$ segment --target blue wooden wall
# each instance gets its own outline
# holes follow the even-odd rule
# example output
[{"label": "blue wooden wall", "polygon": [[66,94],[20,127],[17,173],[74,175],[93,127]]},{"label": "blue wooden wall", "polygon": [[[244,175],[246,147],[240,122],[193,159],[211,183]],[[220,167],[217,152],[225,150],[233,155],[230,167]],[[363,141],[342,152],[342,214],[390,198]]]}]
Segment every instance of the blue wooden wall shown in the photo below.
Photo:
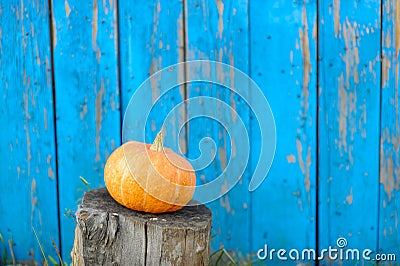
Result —
[{"label": "blue wooden wall", "polygon": [[[256,251],[266,244],[274,248],[325,248],[336,245],[337,238],[345,237],[352,248],[369,248],[375,251],[396,253],[400,262],[400,228],[398,224],[400,208],[400,92],[399,87],[400,61],[400,2],[396,0],[365,1],[351,0],[302,1],[226,0],[82,1],[15,1],[0,1],[0,194],[0,233],[5,242],[0,242],[0,251],[6,248],[9,259],[12,252],[17,260],[42,260],[40,248],[34,234],[34,228],[47,255],[57,257],[52,241],[60,249],[64,259],[69,262],[75,224],[72,215],[87,187],[80,177],[86,179],[92,188],[103,186],[103,168],[108,155],[122,143],[121,128],[124,114],[130,98],[141,83],[153,73],[175,63],[196,59],[215,60],[229,64],[250,75],[258,84],[267,98],[275,117],[277,141],[274,163],[266,180],[255,192],[248,192],[248,185],[259,156],[261,137],[253,114],[247,104],[231,91],[214,84],[186,84],[168,92],[150,118],[146,139],[151,141],[161,126],[166,113],[184,100],[199,96],[218,98],[235,108],[249,132],[252,152],[245,173],[236,187],[221,198],[207,205],[213,210],[212,246],[214,250],[224,247],[242,259],[253,258]],[[203,171],[197,173],[198,183],[204,182],[224,168],[231,155],[229,138],[223,127],[209,119],[193,119],[180,133],[172,124],[166,144],[179,149],[190,158],[197,158],[199,141],[206,136],[213,138],[216,144],[215,161]],[[191,110],[182,105],[175,123],[181,125]],[[162,88],[157,87],[151,92],[155,99],[163,93]]]}]

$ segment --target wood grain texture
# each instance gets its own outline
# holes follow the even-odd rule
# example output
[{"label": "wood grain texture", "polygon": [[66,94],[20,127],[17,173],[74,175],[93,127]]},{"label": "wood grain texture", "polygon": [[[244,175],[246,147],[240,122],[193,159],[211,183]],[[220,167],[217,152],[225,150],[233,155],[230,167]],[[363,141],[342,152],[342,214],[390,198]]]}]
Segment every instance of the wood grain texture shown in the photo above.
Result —
[{"label": "wood grain texture", "polygon": [[383,2],[382,19],[383,17],[382,33],[382,91],[381,112],[380,167],[380,184],[379,242],[379,251],[386,253],[395,253],[398,261],[400,261],[400,228],[398,224],[400,213],[400,151],[400,119],[399,115],[400,109],[399,105],[400,101],[399,78],[400,56],[400,1],[386,0]]},{"label": "wood grain texture", "polygon": [[74,221],[67,215],[62,215],[68,210],[75,210],[83,193],[87,189],[79,177],[85,178],[93,188],[103,185],[103,170],[106,159],[113,150],[120,145],[120,105],[119,100],[117,46],[116,1],[94,1],[89,3],[80,1],[53,1],[53,28],[54,72],[56,91],[57,140],[60,201],[60,211],[63,258],[68,260],[73,241]]},{"label": "wood grain texture", "polygon": [[[316,204],[316,103],[317,96],[316,85],[317,62],[316,45],[316,1],[250,1],[250,25],[251,77],[259,85],[269,102],[275,118],[277,134],[277,145],[274,161],[266,180],[251,196],[252,220],[252,250],[256,251],[266,244],[271,248],[315,248]],[[252,156],[251,160],[252,168],[256,165],[261,144],[260,130],[255,122],[252,122],[251,134]]]},{"label": "wood grain texture", "polygon": [[[51,238],[59,245],[57,209],[57,187],[53,106],[50,41],[49,11],[47,2],[17,1],[19,2],[5,1],[0,4],[0,123],[2,127],[0,131],[0,165],[1,169],[0,178],[1,182],[0,191],[0,232],[6,241],[10,240],[14,245],[13,249],[16,260],[29,259],[42,260],[39,247],[32,229],[35,228],[42,245],[47,250],[49,255],[56,257],[54,250],[51,243]],[[5,248],[0,241],[0,249]]]},{"label": "wood grain texture", "polygon": [[203,205],[185,207],[177,212],[161,214],[152,214],[133,211],[123,207],[113,200],[105,188],[86,192],[82,202],[77,212],[77,223],[74,247],[72,251],[73,265],[196,265],[208,265],[211,222],[211,211]]},{"label": "wood grain texture", "polygon": [[[214,119],[195,119],[182,127],[193,110],[190,106],[179,106],[183,100],[199,96],[210,96],[221,100],[236,110],[251,135],[251,155],[249,166],[237,186],[230,193],[207,205],[213,210],[212,249],[223,247],[244,258],[251,256],[266,243],[271,248],[307,248],[335,246],[338,237],[348,238],[348,248],[368,248],[386,253],[396,253],[399,261],[399,226],[400,142],[399,105],[400,3],[395,0],[368,1],[350,0],[304,1],[218,0],[92,1],[30,1],[0,2],[0,170],[0,234],[15,243],[13,249],[18,260],[42,261],[41,253],[32,230],[34,225],[46,254],[56,257],[50,238],[61,247],[64,260],[69,262],[75,224],[67,211],[75,211],[87,187],[78,177],[85,177],[93,188],[103,185],[103,169],[107,156],[121,144],[121,124],[131,96],[149,76],[165,67],[185,60],[206,59],[228,63],[251,75],[268,99],[275,117],[277,129],[277,149],[272,169],[261,187],[249,195],[247,187],[260,153],[261,139],[255,116],[241,98],[221,86],[195,83],[170,89],[166,87],[162,76],[150,85],[147,96],[154,108],[149,117],[139,121],[146,131],[145,140],[150,143],[165,122],[166,146],[193,159],[200,155],[199,145],[217,158],[209,167],[197,173],[197,185],[210,181],[223,170],[233,153],[229,135]],[[235,121],[230,112],[223,112],[221,107],[209,108],[213,118],[222,117]],[[126,223],[120,234],[143,231],[144,225]],[[213,68],[213,75],[235,84],[235,77]],[[167,113],[177,106],[179,111],[169,121],[164,121]],[[199,140],[208,136],[216,141],[215,147]],[[145,101],[134,102],[135,112],[143,110]],[[186,242],[196,238],[196,233],[187,232]],[[180,80],[189,73],[179,72],[175,80]],[[139,129],[139,124],[131,123],[131,129]],[[161,233],[162,229],[154,229],[153,234]],[[236,148],[244,143],[237,139]],[[319,224],[315,224],[319,210]]]},{"label": "wood grain texture", "polygon": [[[152,143],[156,135],[164,123],[165,146],[171,148],[176,152],[186,153],[186,146],[185,131],[180,132],[180,126],[184,123],[185,115],[185,106],[177,107],[178,111],[166,122],[167,114],[175,107],[185,99],[184,86],[169,88],[163,86],[163,77],[151,81],[148,93],[142,100],[129,104],[132,96],[146,79],[156,72],[184,60],[183,44],[184,40],[183,23],[183,2],[179,0],[158,0],[156,1],[146,1],[140,4],[133,4],[129,1],[120,1],[119,6],[119,13],[120,51],[122,107],[122,111],[127,123],[131,124],[130,128],[133,132],[132,137],[136,137],[135,131],[145,130],[145,139],[147,143]],[[126,112],[129,105],[129,111],[136,113],[145,111],[147,103],[153,107],[148,117],[145,117],[139,121],[131,121]],[[129,136],[127,125],[123,125],[125,129],[124,135]],[[174,78],[182,79],[183,71]]]},{"label": "wood grain texture", "polygon": [[[186,0],[185,4],[186,52],[187,60],[201,59],[221,62],[229,64],[248,74],[249,61],[248,38],[249,27],[248,22],[248,0],[222,1],[212,1]],[[194,159],[204,155],[200,155],[200,148],[204,148],[204,152],[211,153],[215,157],[211,164],[197,172],[198,178],[198,184],[204,184],[216,178],[225,170],[232,156],[243,157],[243,163],[248,164],[244,154],[235,153],[235,147],[239,147],[241,140],[233,139],[234,132],[225,129],[218,121],[226,120],[230,122],[230,126],[234,131],[240,118],[245,126],[249,126],[249,108],[241,97],[248,99],[248,95],[239,96],[227,88],[214,84],[208,83],[194,82],[187,85],[187,98],[207,96],[220,100],[232,107],[233,111],[223,109],[223,104],[217,104],[214,110],[207,100],[198,99],[199,105],[187,105],[187,114],[196,113],[208,113],[210,117],[202,117],[191,120],[187,125],[188,153],[189,158]],[[244,258],[250,253],[250,217],[248,184],[250,177],[246,171],[235,187],[226,195],[208,204],[213,211],[213,231],[212,248],[216,250],[223,247],[232,251],[237,257]],[[211,71],[211,76],[224,81],[234,87],[236,79],[234,73],[224,73],[218,68],[210,66],[209,69],[199,69],[199,71]],[[216,146],[208,145],[212,143],[206,139],[212,138]],[[232,172],[227,175],[235,175],[238,171],[232,168]],[[203,110],[196,110],[191,108],[200,108]],[[240,169],[239,164],[235,167]],[[195,170],[198,165],[194,165]]]},{"label": "wood grain texture", "polygon": [[348,248],[355,248],[377,250],[378,212],[378,199],[380,100],[380,5],[379,1],[362,2],[358,1],[342,1],[336,0],[320,2],[319,28],[319,46],[320,56],[319,81],[320,85],[319,98],[319,214],[319,246],[323,248],[336,245],[336,240],[340,237],[347,238]]}]

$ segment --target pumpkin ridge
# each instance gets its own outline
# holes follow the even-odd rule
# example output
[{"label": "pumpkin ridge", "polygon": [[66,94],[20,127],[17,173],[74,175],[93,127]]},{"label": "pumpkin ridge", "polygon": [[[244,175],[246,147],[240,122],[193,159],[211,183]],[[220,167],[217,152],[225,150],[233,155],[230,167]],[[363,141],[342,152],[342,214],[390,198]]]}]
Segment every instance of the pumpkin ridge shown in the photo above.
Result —
[{"label": "pumpkin ridge", "polygon": [[[147,198],[148,194],[146,193],[143,196],[142,208],[145,209],[146,204],[147,200]],[[149,176],[149,170],[148,168],[146,182],[146,186],[144,190],[145,192],[148,192]]]},{"label": "pumpkin ridge", "polygon": [[125,175],[126,177],[125,171],[127,170],[128,166],[129,165],[125,164],[120,183],[120,188],[121,200],[124,206],[125,205],[126,205],[124,194],[123,187],[124,181]]}]

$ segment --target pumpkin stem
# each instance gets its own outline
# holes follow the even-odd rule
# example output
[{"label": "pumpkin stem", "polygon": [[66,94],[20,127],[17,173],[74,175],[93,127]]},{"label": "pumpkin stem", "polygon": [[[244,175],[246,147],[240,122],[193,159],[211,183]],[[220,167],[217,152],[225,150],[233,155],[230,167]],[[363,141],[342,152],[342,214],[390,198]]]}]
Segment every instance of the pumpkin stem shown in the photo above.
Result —
[{"label": "pumpkin stem", "polygon": [[150,149],[155,151],[162,152],[163,150],[163,136],[162,129],[157,135],[153,143],[150,147]]}]

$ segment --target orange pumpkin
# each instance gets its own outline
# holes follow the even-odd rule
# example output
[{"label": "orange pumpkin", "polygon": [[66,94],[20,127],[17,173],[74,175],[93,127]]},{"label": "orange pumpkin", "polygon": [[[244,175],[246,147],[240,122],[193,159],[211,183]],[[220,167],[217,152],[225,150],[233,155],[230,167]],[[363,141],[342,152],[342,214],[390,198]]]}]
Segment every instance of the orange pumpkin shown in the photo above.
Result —
[{"label": "orange pumpkin", "polygon": [[118,148],[111,154],[106,163],[104,171],[104,178],[106,187],[110,194],[117,202],[126,207],[134,210],[155,213],[170,212],[178,210],[182,208],[190,201],[193,196],[195,187],[196,179],[194,171],[190,163],[183,157],[175,153],[170,149],[162,147],[162,133],[160,132],[152,145],[134,141],[129,141]]}]

